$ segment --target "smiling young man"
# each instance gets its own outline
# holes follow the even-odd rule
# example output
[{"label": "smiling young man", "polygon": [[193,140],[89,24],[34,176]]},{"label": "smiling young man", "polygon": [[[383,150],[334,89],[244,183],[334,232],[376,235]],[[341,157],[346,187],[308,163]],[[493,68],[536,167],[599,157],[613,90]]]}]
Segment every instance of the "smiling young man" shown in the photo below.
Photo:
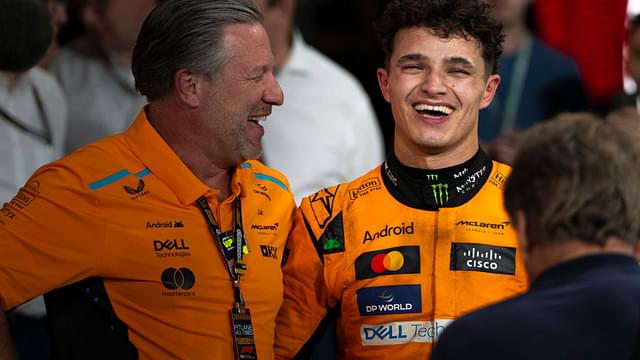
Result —
[{"label": "smiling young man", "polygon": [[479,110],[489,105],[500,81],[495,64],[501,52],[502,33],[500,26],[489,17],[487,6],[481,1],[455,0],[395,0],[389,4],[378,26],[381,42],[386,54],[385,68],[377,71],[382,95],[391,105],[395,125],[394,150],[383,164],[353,182],[330,187],[306,198],[296,214],[295,224],[288,243],[290,254],[285,267],[285,299],[279,314],[276,332],[276,356],[284,359],[309,351],[328,313],[337,313],[338,357],[352,359],[392,358],[401,359],[427,358],[436,339],[453,319],[476,308],[524,292],[528,283],[513,230],[502,206],[502,187],[510,170],[508,166],[492,161],[479,149],[477,130]]},{"label": "smiling young man", "polygon": [[[185,0],[160,2],[143,23],[133,54],[133,71],[138,89],[149,101],[126,132],[100,140],[38,170],[14,198],[0,210],[0,306],[6,311],[44,292],[54,340],[53,359],[234,359],[273,359],[275,319],[282,300],[282,264],[285,244],[296,206],[285,176],[253,160],[261,155],[262,121],[270,114],[272,106],[283,104],[283,94],[273,74],[273,59],[267,34],[261,23],[261,15],[250,0]],[[9,358],[9,347],[0,315],[0,359]]]}]

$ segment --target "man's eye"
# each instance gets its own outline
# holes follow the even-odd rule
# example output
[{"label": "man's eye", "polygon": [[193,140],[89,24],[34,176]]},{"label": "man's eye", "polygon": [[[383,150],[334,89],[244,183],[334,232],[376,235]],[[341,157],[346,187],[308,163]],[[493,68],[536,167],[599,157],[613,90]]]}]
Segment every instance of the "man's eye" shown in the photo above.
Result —
[{"label": "man's eye", "polygon": [[467,70],[462,68],[454,68],[449,70],[449,72],[453,74],[463,74],[467,75],[471,73]]},{"label": "man's eye", "polygon": [[402,68],[404,70],[422,70],[423,68],[423,67],[417,64],[406,64],[408,65],[403,65]]}]

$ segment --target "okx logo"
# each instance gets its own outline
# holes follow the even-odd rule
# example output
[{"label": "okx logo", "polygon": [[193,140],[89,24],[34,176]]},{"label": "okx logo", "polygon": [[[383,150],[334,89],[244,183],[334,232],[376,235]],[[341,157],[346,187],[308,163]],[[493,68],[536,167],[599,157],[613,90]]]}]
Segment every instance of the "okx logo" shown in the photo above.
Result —
[{"label": "okx logo", "polygon": [[174,268],[168,268],[163,271],[161,277],[162,282],[164,287],[170,290],[174,290],[181,289],[186,290],[190,289],[194,286],[195,282],[195,277],[193,273],[190,269],[182,267],[178,269]]},{"label": "okx logo", "polygon": [[356,280],[372,278],[383,275],[406,274],[414,274],[420,272],[420,255],[419,246],[404,246],[387,249],[363,253],[356,259],[355,264]]},{"label": "okx logo", "polygon": [[445,184],[440,183],[436,184],[432,184],[431,186],[433,193],[434,198],[437,205],[440,206],[444,205],[444,203],[448,202],[448,184]]}]

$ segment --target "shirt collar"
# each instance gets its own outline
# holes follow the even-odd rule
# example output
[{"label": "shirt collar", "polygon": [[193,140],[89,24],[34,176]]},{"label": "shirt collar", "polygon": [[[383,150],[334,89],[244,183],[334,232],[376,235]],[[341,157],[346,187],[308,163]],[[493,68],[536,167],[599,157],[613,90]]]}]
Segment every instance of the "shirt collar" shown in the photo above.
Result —
[{"label": "shirt collar", "polygon": [[154,175],[167,185],[176,196],[181,203],[186,205],[194,203],[197,198],[203,195],[210,196],[214,193],[209,187],[197,178],[164,140],[156,130],[150,123],[143,108],[139,113],[136,119],[129,129],[124,133],[124,137],[134,153]]}]

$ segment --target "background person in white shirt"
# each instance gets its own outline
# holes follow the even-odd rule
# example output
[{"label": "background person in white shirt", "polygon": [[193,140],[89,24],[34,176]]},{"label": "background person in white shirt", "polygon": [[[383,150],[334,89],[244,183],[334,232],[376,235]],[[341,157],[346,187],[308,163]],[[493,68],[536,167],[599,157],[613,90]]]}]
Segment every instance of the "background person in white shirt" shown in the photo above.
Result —
[{"label": "background person in white shirt", "polygon": [[[39,0],[0,0],[0,75],[0,169],[0,204],[10,201],[13,196],[35,170],[42,165],[60,157],[63,152],[67,112],[66,103],[60,86],[52,76],[36,66],[48,49],[53,33],[52,22],[47,4]],[[37,297],[14,310],[9,315],[12,337],[20,359],[24,360],[48,358],[49,341],[44,318],[46,314],[42,297]]]},{"label": "background person in white shirt", "polygon": [[123,131],[128,127],[146,100],[135,91],[133,76],[131,72],[131,56],[137,35],[144,19],[156,4],[156,0],[69,0],[69,8],[80,20],[86,32],[60,49],[54,59],[50,69],[60,81],[68,100],[69,116],[66,150],[70,152],[81,146],[95,141],[103,137]]},{"label": "background person in white shirt", "polygon": [[264,25],[269,35],[277,71],[276,76],[285,94],[286,100],[284,105],[275,109],[265,125],[266,133],[263,139],[264,160],[268,165],[281,171],[288,177],[297,203],[305,196],[328,186],[349,181],[384,161],[384,144],[382,134],[368,95],[354,76],[322,53],[306,44],[300,33],[294,27],[294,18],[297,0],[253,0],[264,15]]}]

